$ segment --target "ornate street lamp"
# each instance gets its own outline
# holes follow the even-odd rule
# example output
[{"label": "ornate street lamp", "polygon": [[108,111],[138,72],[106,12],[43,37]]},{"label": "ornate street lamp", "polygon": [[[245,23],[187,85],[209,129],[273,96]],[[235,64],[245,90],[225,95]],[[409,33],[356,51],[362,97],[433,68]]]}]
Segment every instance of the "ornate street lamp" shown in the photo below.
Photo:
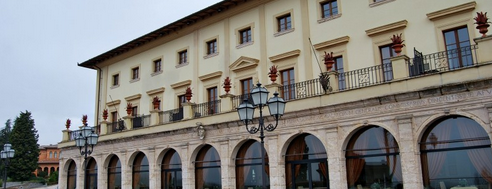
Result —
[{"label": "ornate street lamp", "polygon": [[[250,134],[254,134],[260,131],[261,147],[261,153],[262,171],[264,171],[265,167],[264,134],[264,130],[271,132],[275,130],[278,124],[279,118],[284,114],[286,101],[279,97],[277,92],[274,93],[274,97],[270,98],[267,102],[269,92],[265,87],[261,87],[261,83],[258,83],[256,88],[253,89],[250,94],[253,102],[253,104],[250,104],[247,99],[237,108],[237,110],[240,120],[244,122],[247,130]],[[268,105],[269,111],[271,116],[275,117],[275,125],[271,124],[266,125],[266,127],[264,123],[263,112],[262,110],[265,105]],[[252,122],[254,113],[256,107],[258,107],[260,115],[259,114],[258,123],[259,121],[258,127],[248,125],[249,122]],[[262,182],[262,188],[265,189],[267,188],[266,183],[265,174],[261,174]]]},{"label": "ornate street lamp", "polygon": [[5,165],[4,170],[3,187],[5,189],[6,189],[7,179],[7,171],[9,164],[9,159],[14,157],[15,151],[14,149],[11,149],[12,144],[7,143],[4,145],[4,149],[0,152],[1,159],[4,159],[4,163]]},{"label": "ornate street lamp", "polygon": [[[87,156],[91,154],[93,152],[93,148],[95,144],[96,145],[98,141],[98,135],[94,133],[94,131],[91,127],[87,126],[87,123],[84,123],[84,125],[79,131],[79,136],[75,138],[76,146],[79,147],[80,153],[82,155],[84,155],[84,159],[87,159]],[[88,146],[90,146],[91,147],[89,151]],[[84,147],[84,150],[81,148]]]}]

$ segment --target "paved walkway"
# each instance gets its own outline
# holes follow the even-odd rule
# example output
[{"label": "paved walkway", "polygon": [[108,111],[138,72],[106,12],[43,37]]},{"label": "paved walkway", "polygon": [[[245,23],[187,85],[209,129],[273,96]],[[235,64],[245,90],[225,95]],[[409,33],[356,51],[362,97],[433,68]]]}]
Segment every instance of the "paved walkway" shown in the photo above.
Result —
[{"label": "paved walkway", "polygon": [[37,187],[34,189],[58,189],[58,185],[52,185],[50,186]]}]

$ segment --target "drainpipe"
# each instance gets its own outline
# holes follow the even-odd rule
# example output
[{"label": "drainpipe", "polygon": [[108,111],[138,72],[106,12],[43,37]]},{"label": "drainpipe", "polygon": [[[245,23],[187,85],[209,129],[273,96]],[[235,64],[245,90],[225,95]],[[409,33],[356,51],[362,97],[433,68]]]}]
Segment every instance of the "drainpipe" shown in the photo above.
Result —
[{"label": "drainpipe", "polygon": [[100,101],[101,90],[102,74],[102,69],[97,66],[98,65],[93,65],[94,67],[98,69],[98,77],[99,75],[98,88],[97,100],[96,117],[96,126],[99,122],[99,117]]}]

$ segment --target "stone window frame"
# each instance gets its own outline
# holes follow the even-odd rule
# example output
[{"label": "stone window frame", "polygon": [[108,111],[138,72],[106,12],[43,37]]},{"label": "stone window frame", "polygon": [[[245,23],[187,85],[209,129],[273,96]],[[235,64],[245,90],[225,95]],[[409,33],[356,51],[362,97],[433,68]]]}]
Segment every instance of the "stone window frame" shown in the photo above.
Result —
[{"label": "stone window frame", "polygon": [[[140,70],[141,65],[139,63],[138,65],[131,67],[130,72],[130,81],[128,82],[133,83],[139,81],[141,77],[141,68]],[[134,78],[134,70],[137,69],[138,73],[137,72],[137,76],[138,77]]]},{"label": "stone window frame", "polygon": [[[110,89],[114,89],[119,87],[120,85],[121,79],[121,75],[119,71],[117,72],[116,72],[112,74],[111,75],[111,84],[110,82],[111,86]],[[117,82],[116,82],[117,84],[115,85],[115,77],[117,77]]]},{"label": "stone window frame", "polygon": [[[293,9],[289,9],[289,10],[284,11],[274,15],[273,18],[274,33],[274,37],[278,37],[295,31],[295,24],[294,13]],[[281,31],[280,32],[279,23],[279,18],[281,18],[286,16],[289,15],[291,20],[291,28]]]},{"label": "stone window frame", "polygon": [[[319,8],[317,12],[318,18],[317,22],[320,24],[324,22],[325,22],[339,18],[342,16],[342,12],[341,5],[342,4],[340,0],[316,0],[316,5],[318,6],[319,4]],[[338,14],[334,15],[332,15],[329,17],[324,17],[323,10],[323,4],[328,3],[326,2],[331,2],[333,1],[337,1],[337,8]]]},{"label": "stone window frame", "polygon": [[[151,68],[151,76],[155,76],[160,74],[163,73],[163,56],[158,56],[160,57],[157,57],[151,60],[152,63],[150,64],[152,65]],[[160,59],[160,70],[156,71],[155,68],[156,61],[159,61]]]},{"label": "stone window frame", "polygon": [[[255,23],[253,22],[248,24],[247,24],[243,26],[236,28],[234,34],[235,32],[236,38],[236,49],[239,49],[254,44],[254,35]],[[245,43],[241,43],[242,41],[242,36],[240,32],[245,30],[249,28],[251,32],[251,41]]]},{"label": "stone window frame", "polygon": [[[206,59],[219,55],[219,36],[215,36],[204,40],[204,54],[203,58]],[[209,43],[215,41],[216,45],[216,51],[212,53],[209,52]]]}]

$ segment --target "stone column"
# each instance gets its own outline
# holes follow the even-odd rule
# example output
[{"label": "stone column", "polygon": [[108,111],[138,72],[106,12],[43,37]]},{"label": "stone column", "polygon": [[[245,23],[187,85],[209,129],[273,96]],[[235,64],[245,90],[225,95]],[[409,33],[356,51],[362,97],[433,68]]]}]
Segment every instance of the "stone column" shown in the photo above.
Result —
[{"label": "stone column", "polygon": [[121,179],[122,188],[124,189],[128,189],[132,188],[132,163],[129,163],[129,157],[127,157],[127,153],[129,152],[121,152],[121,155],[119,155],[120,159],[121,167]]},{"label": "stone column", "polygon": [[341,161],[344,157],[344,153],[341,149],[341,146],[344,140],[339,140],[338,133],[338,128],[330,128],[325,130],[326,134],[326,142],[327,146],[325,146],[328,157],[328,174],[330,182],[330,188],[348,188],[347,183],[345,161]]},{"label": "stone column", "polygon": [[232,97],[233,99],[234,95],[227,93],[229,94],[225,94],[220,96],[221,100],[220,105],[221,103],[221,113],[223,112],[227,112],[234,111],[233,108],[232,101]]},{"label": "stone column", "polygon": [[102,153],[94,156],[92,157],[94,157],[96,161],[97,175],[97,188],[100,189],[106,189],[107,187],[108,182],[107,177],[108,179],[107,175],[108,171],[107,168],[104,168],[104,158],[103,160],[104,155]]},{"label": "stone column", "polygon": [[66,165],[64,159],[66,158],[60,158],[59,161],[59,165],[60,171],[59,169],[58,187],[61,188],[67,188],[67,179],[68,174],[67,173],[68,169],[69,168],[65,169]]},{"label": "stone column", "polygon": [[417,143],[414,139],[413,127],[412,122],[412,115],[405,115],[396,117],[400,139],[399,145],[400,155],[400,161],[402,169],[402,173],[403,183],[405,188],[421,188],[423,187],[421,167],[419,153],[417,153],[416,145]]},{"label": "stone column", "polygon": [[[157,181],[160,176],[161,175],[156,172],[159,170],[160,170],[160,163],[158,163],[156,162],[155,149],[149,147],[147,151],[147,157],[149,164],[149,187],[152,188],[157,188]],[[159,172],[160,174],[160,171]]]},{"label": "stone column", "polygon": [[[492,128],[492,104],[485,104],[485,108],[487,109],[489,120],[489,124],[490,128]],[[490,129],[488,130],[487,131],[491,130]]]},{"label": "stone column", "polygon": [[62,130],[62,142],[65,142],[70,140],[70,137],[69,136],[71,131],[68,129],[64,130]]},{"label": "stone column", "polygon": [[151,113],[150,117],[151,115],[150,120],[150,124],[151,126],[158,125],[160,122],[159,117],[159,113],[163,111],[157,110],[153,110],[149,112]]},{"label": "stone column", "polygon": [[229,152],[230,152],[229,147],[229,143],[228,139],[224,139],[219,141],[220,149],[217,149],[220,157],[221,165],[221,174],[222,188],[235,188],[235,181],[233,175],[235,175],[231,172],[231,166],[233,166],[233,163],[231,163],[231,160]]},{"label": "stone column", "polygon": [[267,153],[269,162],[268,163],[270,176],[269,174],[270,184],[270,188],[285,188],[285,172],[284,165],[279,162],[281,162],[280,158],[282,157],[278,155],[280,155],[282,146],[278,144],[278,135],[270,134],[267,133],[264,140],[265,140],[265,149]]},{"label": "stone column", "polygon": [[177,146],[176,149],[181,159],[182,165],[182,180],[183,188],[195,188],[194,171],[194,166],[193,164],[194,160],[190,160],[188,149],[190,145],[186,144],[185,145]]},{"label": "stone column", "polygon": [[194,116],[193,115],[194,113],[192,107],[194,104],[195,103],[187,102],[185,103],[183,103],[183,118],[184,120],[189,119],[193,119]]},{"label": "stone column", "polygon": [[108,122],[106,120],[102,120],[104,121],[101,121],[100,126],[101,131],[100,129],[100,135],[104,135],[108,134]]},{"label": "stone column", "polygon": [[405,55],[401,55],[399,56],[393,57],[390,59],[391,61],[393,73],[393,76],[395,80],[399,79],[406,78],[409,76],[409,72],[407,62],[409,59],[409,57]]},{"label": "stone column", "polygon": [[475,52],[479,55],[477,55],[478,59],[477,62],[488,62],[492,61],[492,53],[490,53],[490,49],[492,49],[492,35],[489,35],[485,37],[475,38],[474,40],[478,47],[477,52]]},{"label": "stone column", "polygon": [[[84,188],[85,186],[85,177],[84,172],[85,174],[85,165],[84,156],[80,156],[78,162],[76,166],[76,170],[77,174],[76,179],[76,188]],[[76,159],[75,157],[74,160]]]},{"label": "stone column", "polygon": [[126,116],[124,117],[123,117],[125,125],[127,130],[131,130],[133,129],[133,125],[132,120],[133,116]]}]

